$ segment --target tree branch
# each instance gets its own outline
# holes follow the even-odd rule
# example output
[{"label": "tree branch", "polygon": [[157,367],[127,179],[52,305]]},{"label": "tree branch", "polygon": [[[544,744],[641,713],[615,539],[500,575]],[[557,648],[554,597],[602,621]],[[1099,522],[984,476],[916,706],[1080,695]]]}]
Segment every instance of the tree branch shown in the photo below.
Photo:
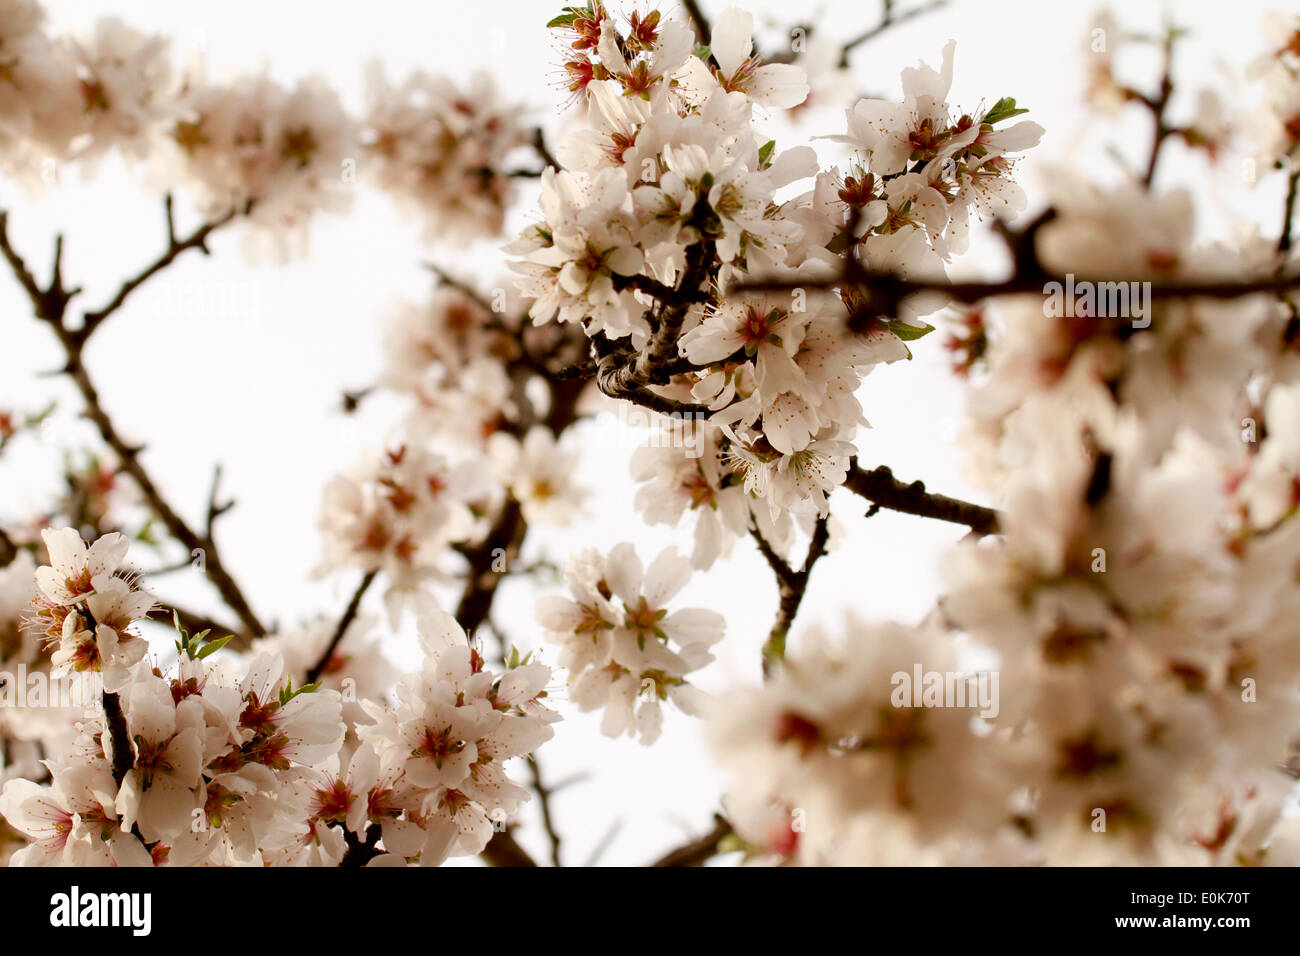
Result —
[{"label": "tree branch", "polygon": [[857,466],[856,459],[852,459],[849,474],[843,486],[878,506],[895,511],[967,526],[978,535],[992,534],[997,531],[998,515],[995,510],[958,499],[927,492],[924,483],[917,480],[907,485],[893,477],[890,467],[880,466],[870,471],[866,471]]},{"label": "tree branch", "polygon": [[711,24],[699,5],[698,0],[682,0],[683,6],[695,35],[697,46],[707,46],[711,40]]},{"label": "tree branch", "polygon": [[308,671],[305,677],[305,684],[315,684],[328,665],[348,629],[355,620],[364,596],[377,576],[378,570],[371,570],[365,574],[357,587],[337,624],[332,637],[316,662]]},{"label": "tree branch", "polygon": [[177,238],[174,226],[172,197],[170,193],[165,198],[165,210],[168,245],[164,253],[137,274],[124,282],[111,300],[100,309],[85,314],[81,328],[69,333],[78,348],[82,346],[102,323],[122,306],[133,291],[145,283],[148,279],[168,266],[183,253],[190,249],[197,249],[205,255],[211,254],[206,243],[212,233],[235,219],[241,212],[246,215],[252,208],[251,201],[241,209],[233,208],[215,220],[205,223],[183,238]]},{"label": "tree branch", "polygon": [[537,793],[542,821],[550,843],[552,864],[556,867],[562,867],[561,848],[562,839],[555,825],[550,802],[554,790],[544,784],[537,758],[535,753],[527,762],[531,772],[533,790]]},{"label": "tree branch", "polygon": [[876,25],[848,41],[842,48],[840,67],[849,66],[849,52],[877,37],[892,27],[945,7],[949,0],[935,0],[896,14],[893,9],[893,0],[884,0],[881,20]]},{"label": "tree branch", "polygon": [[770,677],[776,666],[784,657],[787,637],[805,595],[813,566],[825,554],[829,536],[829,513],[817,519],[803,566],[797,570],[776,552],[755,525],[751,525],[750,532],[777,579],[779,591],[778,613],[763,649],[763,672],[765,677]]},{"label": "tree branch", "polygon": [[79,330],[70,330],[66,323],[67,305],[80,289],[63,288],[61,265],[62,237],[57,238],[49,287],[42,289],[11,244],[7,232],[7,213],[0,211],[0,248],[18,280],[32,301],[36,317],[50,326],[64,350],[67,361],[62,371],[71,377],[81,394],[86,407],[84,414],[95,424],[103,441],[111,448],[146,500],[174,538],[192,552],[198,550],[204,552],[206,573],[226,603],[240,619],[245,629],[254,637],[262,636],[266,631],[223,562],[212,536],[195,531],[168,502],[139,459],[144,447],[129,444],[119,433],[103,406],[96,388],[87,371],[82,356],[85,341],[91,331],[119,306],[129,292],[174,259],[185,248],[201,247],[201,240],[193,237],[177,242],[173,234],[171,245],[176,247],[136,278],[127,282],[117,300],[103,311],[102,318],[94,319],[95,313],[88,314]]},{"label": "tree branch", "polygon": [[1282,227],[1277,245],[1277,251],[1281,257],[1285,258],[1292,248],[1293,236],[1293,223],[1298,191],[1300,191],[1300,169],[1296,169],[1289,176],[1285,201]]},{"label": "tree branch", "polygon": [[134,752],[131,742],[128,726],[118,693],[103,692],[102,699],[106,726],[109,732],[113,747],[112,774],[115,784],[120,787],[126,775],[134,766]]},{"label": "tree branch", "polygon": [[718,853],[720,843],[734,831],[729,823],[721,814],[715,814],[713,828],[706,834],[672,850],[651,864],[654,867],[686,867],[701,866]]}]

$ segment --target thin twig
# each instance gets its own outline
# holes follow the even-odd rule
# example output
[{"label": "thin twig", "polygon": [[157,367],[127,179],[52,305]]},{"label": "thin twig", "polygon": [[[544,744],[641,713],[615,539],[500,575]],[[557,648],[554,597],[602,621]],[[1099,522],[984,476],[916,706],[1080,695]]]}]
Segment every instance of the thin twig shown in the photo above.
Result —
[{"label": "thin twig", "polygon": [[583,867],[594,867],[603,857],[625,825],[622,818],[616,818],[609,825],[583,863]]},{"label": "thin twig", "polygon": [[778,554],[756,526],[751,525],[750,532],[778,580],[779,600],[777,615],[762,652],[764,677],[770,677],[779,663],[784,657],[787,638],[806,592],[813,567],[825,554],[829,538],[829,512],[817,519],[803,566],[797,570]]},{"label": "thin twig", "polygon": [[551,802],[553,790],[544,784],[537,758],[535,753],[527,762],[531,772],[532,786],[538,797],[540,811],[544,827],[550,843],[552,864],[556,867],[562,867],[561,852],[562,839],[554,823]]},{"label": "thin twig", "polygon": [[123,305],[132,292],[143,284],[156,273],[164,269],[187,250],[196,249],[207,255],[211,253],[206,243],[212,233],[234,220],[241,212],[245,214],[251,210],[251,202],[241,209],[235,206],[217,219],[204,223],[184,238],[177,238],[174,226],[172,197],[169,193],[165,199],[165,209],[168,245],[163,254],[121,285],[114,297],[100,309],[85,313],[81,327],[70,334],[78,346],[83,345],[100,325]]},{"label": "thin twig", "polygon": [[908,514],[964,525],[980,535],[996,533],[999,516],[994,509],[942,495],[927,492],[924,483],[919,481],[906,484],[895,478],[887,465],[867,471],[857,467],[856,459],[852,459],[849,474],[843,486],[873,503],[873,507],[881,507]]},{"label": "thin twig", "polygon": [[371,570],[363,576],[338,622],[330,640],[315,663],[308,671],[305,677],[305,684],[315,684],[328,665],[348,629],[356,619],[362,600],[378,574],[378,570]]},{"label": "thin twig", "polygon": [[[67,362],[62,371],[71,378],[81,394],[86,407],[84,413],[96,426],[103,441],[111,448],[150,506],[174,538],[192,552],[204,552],[206,573],[225,602],[238,616],[245,630],[255,637],[262,636],[265,630],[232,575],[226,568],[212,537],[194,530],[170,504],[140,460],[143,447],[128,443],[118,432],[102,403],[81,355],[88,335],[123,303],[129,293],[176,258],[185,248],[200,248],[211,228],[182,240],[175,239],[168,206],[169,249],[162,257],[136,277],[126,283],[112,302],[98,313],[87,313],[79,329],[69,329],[66,320],[67,305],[80,289],[63,287],[61,263],[62,237],[56,238],[54,258],[49,285],[42,289],[10,242],[7,232],[7,213],[0,211],[0,249],[32,302],[36,317],[50,326],[64,350]],[[215,228],[230,217],[209,225]]]},{"label": "thin twig", "polygon": [[846,68],[849,64],[849,52],[871,41],[892,27],[945,7],[949,0],[935,0],[896,14],[894,13],[892,0],[884,0],[881,19],[875,26],[849,40],[842,48],[840,66]]},{"label": "thin twig", "polygon": [[1300,191],[1300,169],[1296,169],[1289,176],[1285,202],[1282,227],[1277,245],[1277,251],[1281,257],[1285,257],[1291,249],[1293,240],[1293,223],[1298,191]]},{"label": "thin twig", "polygon": [[686,867],[701,866],[717,854],[722,841],[734,831],[728,820],[719,814],[715,814],[713,828],[706,834],[670,851],[651,864],[655,867]]}]

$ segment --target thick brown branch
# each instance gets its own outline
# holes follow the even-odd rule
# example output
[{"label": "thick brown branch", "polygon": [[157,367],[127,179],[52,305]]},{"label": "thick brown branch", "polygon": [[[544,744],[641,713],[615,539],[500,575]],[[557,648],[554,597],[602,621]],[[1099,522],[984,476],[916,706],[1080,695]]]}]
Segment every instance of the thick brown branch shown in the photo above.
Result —
[{"label": "thick brown branch", "polygon": [[703,240],[688,248],[686,267],[677,287],[664,293],[670,297],[661,300],[657,315],[658,323],[644,349],[631,353],[622,349],[610,351],[597,360],[596,381],[601,391],[612,397],[619,398],[635,395],[651,384],[665,384],[668,380],[662,369],[678,358],[678,341],[681,330],[691,305],[706,300],[701,291],[714,258],[714,242]]},{"label": "thick brown branch", "polygon": [[127,773],[133,768],[135,758],[128,726],[119,695],[115,693],[103,692],[102,699],[106,726],[109,732],[113,750],[112,763],[112,773],[115,783],[120,787]]},{"label": "thick brown branch", "polygon": [[509,829],[495,832],[480,856],[488,864],[495,867],[536,867],[537,863],[518,843]]},{"label": "thick brown branch", "polygon": [[371,824],[366,831],[364,840],[346,826],[342,829],[347,848],[339,864],[339,868],[356,868],[363,867],[382,852],[376,847],[381,835],[381,828],[376,824]]}]

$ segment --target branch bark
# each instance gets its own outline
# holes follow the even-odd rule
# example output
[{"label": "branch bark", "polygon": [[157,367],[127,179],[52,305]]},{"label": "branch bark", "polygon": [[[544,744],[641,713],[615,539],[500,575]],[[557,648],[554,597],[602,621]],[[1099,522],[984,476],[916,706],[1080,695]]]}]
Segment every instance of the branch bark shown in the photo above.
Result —
[{"label": "branch bark", "polygon": [[701,866],[718,853],[719,846],[723,840],[733,832],[730,824],[721,814],[715,814],[713,828],[706,834],[672,850],[651,864],[655,867],[686,867]]},{"label": "branch bark", "polygon": [[785,654],[786,640],[805,595],[813,567],[826,552],[829,535],[829,513],[818,518],[802,568],[796,570],[785,559],[778,555],[757,527],[751,526],[751,535],[776,576],[779,590],[779,601],[777,615],[762,652],[764,678],[770,677]]},{"label": "branch bark", "polygon": [[927,492],[923,482],[917,481],[906,484],[895,478],[889,466],[880,466],[869,471],[859,468],[854,458],[844,486],[874,504],[890,510],[967,526],[978,535],[995,534],[998,523],[998,514],[994,509],[942,495]]},{"label": "branch bark", "polygon": [[50,326],[65,352],[66,364],[62,371],[72,379],[86,404],[85,414],[96,426],[104,443],[109,446],[171,535],[190,551],[201,550],[205,556],[205,572],[225,602],[239,618],[245,630],[256,638],[266,631],[229,570],[225,566],[211,534],[198,533],[173,508],[139,458],[144,447],[132,445],[121,436],[104,407],[83,360],[83,348],[89,335],[123,304],[130,292],[171,263],[182,252],[193,247],[207,250],[203,243],[212,231],[233,218],[234,212],[202,228],[181,241],[175,238],[169,201],[167,205],[169,249],[157,260],[126,284],[105,308],[85,315],[80,329],[69,329],[66,320],[67,307],[80,288],[64,288],[61,269],[62,237],[56,239],[50,283],[42,288],[12,245],[8,235],[7,212],[0,211],[0,250],[32,302],[36,317]]},{"label": "branch bark", "polygon": [[314,665],[310,668],[305,677],[305,684],[315,684],[328,665],[348,629],[355,620],[364,596],[378,575],[377,570],[371,570],[365,574],[355,590],[326,647]]}]

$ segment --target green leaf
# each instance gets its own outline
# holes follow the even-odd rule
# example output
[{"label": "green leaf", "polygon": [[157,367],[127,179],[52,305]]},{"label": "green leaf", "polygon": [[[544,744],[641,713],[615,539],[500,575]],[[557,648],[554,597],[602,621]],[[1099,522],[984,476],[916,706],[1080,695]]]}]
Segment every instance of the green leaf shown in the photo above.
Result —
[{"label": "green leaf", "polygon": [[994,125],[1003,120],[1028,112],[1028,108],[1017,108],[1015,99],[1011,97],[1003,97],[994,104],[980,121],[985,124]]},{"label": "green leaf", "polygon": [[855,240],[845,232],[843,231],[837,233],[827,245],[826,247],[828,251],[838,254],[844,253]]},{"label": "green leaf", "polygon": [[213,640],[204,645],[197,655],[197,659],[202,660],[224,647],[227,643],[233,639],[233,635],[227,635],[227,636]]},{"label": "green leaf", "polygon": [[892,320],[885,323],[887,328],[900,339],[904,341],[910,341],[918,339],[933,331],[935,327],[928,324],[917,326],[897,320]]},{"label": "green leaf", "polygon": [[776,144],[775,140],[770,140],[763,144],[758,153],[759,164],[760,168],[766,168],[770,166],[771,162],[771,158],[774,152]]},{"label": "green leaf", "polygon": [[589,3],[586,7],[568,6],[562,8],[562,13],[554,18],[547,24],[548,28],[571,28],[575,21],[582,19],[594,19],[594,13]]},{"label": "green leaf", "polygon": [[281,688],[279,695],[279,701],[282,707],[301,694],[314,692],[320,688],[321,684],[318,682],[304,685],[300,688],[294,689],[291,680],[287,680],[285,686]]}]

